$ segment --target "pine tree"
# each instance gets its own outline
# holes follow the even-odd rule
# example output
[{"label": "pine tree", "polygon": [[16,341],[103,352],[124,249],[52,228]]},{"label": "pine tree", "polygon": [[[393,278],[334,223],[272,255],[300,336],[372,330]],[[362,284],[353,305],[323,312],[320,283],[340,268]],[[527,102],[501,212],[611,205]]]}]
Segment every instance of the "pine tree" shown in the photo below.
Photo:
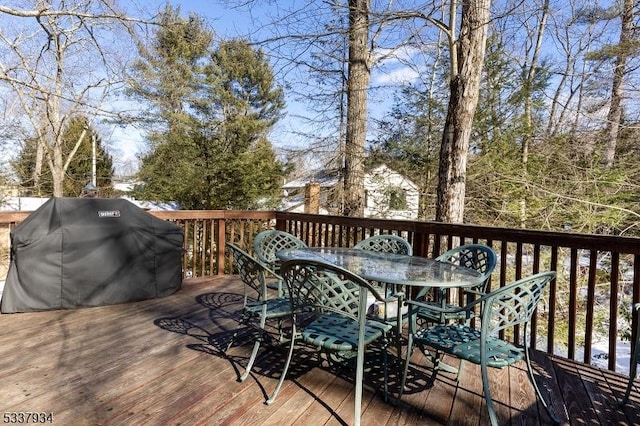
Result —
[{"label": "pine tree", "polygon": [[[206,30],[197,16],[191,16],[187,21],[169,7],[156,35],[156,40],[144,54],[138,66],[138,82],[132,85],[132,93],[150,105],[157,123],[149,135],[149,151],[143,156],[138,177],[143,182],[136,196],[159,201],[177,201],[183,209],[246,209],[275,207],[281,200],[280,187],[284,173],[284,166],[277,159],[267,138],[268,133],[279,117],[284,104],[282,89],[276,86],[272,71],[262,52],[241,40],[220,41],[215,48],[211,47],[212,34]],[[198,41],[197,48],[181,49],[186,40]],[[182,70],[175,79],[171,80],[177,66]]]},{"label": "pine tree", "polygon": [[[66,169],[65,178],[63,186],[63,196],[72,197],[80,196],[84,187],[91,182],[92,177],[93,159],[92,138],[95,138],[96,148],[96,185],[99,189],[99,196],[108,197],[113,194],[111,182],[114,171],[112,157],[105,151],[100,138],[96,131],[92,129],[86,117],[73,117],[67,124],[63,132],[62,145],[65,158],[72,152],[84,129],[88,130],[74,154]],[[18,179],[24,195],[37,195],[47,197],[53,196],[53,179],[49,173],[42,176],[39,190],[33,186],[33,172],[36,160],[36,139],[31,138],[24,141],[22,149],[17,159],[11,164]]]}]

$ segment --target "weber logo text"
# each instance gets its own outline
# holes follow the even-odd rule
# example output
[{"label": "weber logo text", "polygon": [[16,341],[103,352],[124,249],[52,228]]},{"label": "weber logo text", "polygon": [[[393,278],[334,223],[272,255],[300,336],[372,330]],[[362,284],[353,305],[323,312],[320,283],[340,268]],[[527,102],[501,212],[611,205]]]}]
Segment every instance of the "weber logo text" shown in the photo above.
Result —
[{"label": "weber logo text", "polygon": [[98,217],[101,218],[116,218],[120,217],[120,211],[118,210],[110,210],[106,211],[98,211]]}]

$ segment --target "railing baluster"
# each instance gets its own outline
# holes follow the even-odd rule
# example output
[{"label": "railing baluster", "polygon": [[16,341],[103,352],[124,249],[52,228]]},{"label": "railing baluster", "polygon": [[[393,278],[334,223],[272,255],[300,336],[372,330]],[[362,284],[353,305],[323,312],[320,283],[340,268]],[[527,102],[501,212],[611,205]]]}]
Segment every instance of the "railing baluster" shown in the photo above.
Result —
[{"label": "railing baluster", "polygon": [[[554,342],[555,338],[555,329],[557,302],[557,295],[558,279],[556,278],[550,283],[549,298],[549,306],[547,326],[547,353],[554,353],[555,346]],[[551,253],[549,270],[558,272],[558,246],[551,246]]]},{"label": "railing baluster", "polygon": [[587,288],[586,310],[585,329],[585,348],[583,362],[590,362],[592,355],[592,351],[591,347],[593,343],[593,329],[595,298],[595,291],[597,283],[597,269],[598,251],[594,250],[589,250],[589,268]]},{"label": "railing baluster", "polygon": [[611,282],[610,291],[609,343],[608,369],[615,371],[616,359],[617,328],[618,308],[619,273],[619,253],[615,252],[611,252],[611,274],[610,278]]},{"label": "railing baluster", "polygon": [[570,251],[569,278],[569,284],[568,288],[569,292],[569,297],[568,334],[568,359],[575,359],[576,341],[576,326],[577,322],[576,318],[577,310],[577,278],[578,260],[577,249],[573,248]]}]

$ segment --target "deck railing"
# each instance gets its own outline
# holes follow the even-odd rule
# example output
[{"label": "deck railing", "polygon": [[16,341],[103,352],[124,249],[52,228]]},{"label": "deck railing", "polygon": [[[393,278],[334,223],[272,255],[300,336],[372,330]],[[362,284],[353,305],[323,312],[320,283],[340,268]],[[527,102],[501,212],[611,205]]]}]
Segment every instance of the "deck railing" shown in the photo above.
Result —
[{"label": "deck railing", "polygon": [[[640,238],[609,236],[450,224],[431,222],[352,218],[332,216],[259,211],[165,211],[150,213],[181,226],[185,234],[183,265],[185,278],[229,273],[229,260],[223,247],[226,241],[236,242],[251,252],[254,235],[264,229],[276,228],[294,234],[311,246],[352,246],[358,241],[371,235],[382,233],[401,235],[412,243],[415,255],[433,257],[457,245],[474,242],[490,245],[498,254],[498,265],[491,278],[490,287],[495,288],[538,271],[554,270],[558,274],[539,307],[530,334],[532,346],[540,350],[592,365],[592,357],[600,354],[594,348],[604,343],[603,352],[607,354],[607,368],[614,371],[626,370],[629,366],[617,362],[617,349],[620,338],[631,339],[630,308],[632,303],[640,302]],[[0,229],[10,230],[26,217],[29,213],[0,213]],[[515,341],[522,341],[521,330],[515,329],[509,337]],[[0,265],[8,263],[8,250],[4,250]],[[450,294],[452,300],[460,299],[461,294]]]}]

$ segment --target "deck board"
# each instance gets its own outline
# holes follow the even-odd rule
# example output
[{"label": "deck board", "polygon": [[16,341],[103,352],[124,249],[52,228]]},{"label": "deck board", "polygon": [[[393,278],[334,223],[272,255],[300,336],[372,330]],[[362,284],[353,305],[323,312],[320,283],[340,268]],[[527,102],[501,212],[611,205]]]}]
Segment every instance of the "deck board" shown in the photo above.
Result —
[{"label": "deck board", "polygon": [[[251,374],[243,384],[237,381],[250,354],[253,332],[240,328],[236,342],[225,355],[224,350],[238,323],[242,284],[235,276],[186,280],[182,289],[169,297],[126,304],[73,310],[0,315],[0,407],[3,412],[52,412],[56,424],[93,425],[203,424],[252,425],[256,424],[280,426],[298,424],[341,425],[353,422],[353,368],[318,361],[316,354],[305,348],[297,348],[295,361],[275,403],[268,407],[264,402],[276,385],[288,347],[264,345]],[[401,402],[383,400],[380,371],[374,370],[365,376],[362,424],[398,424],[485,425],[487,418],[478,366],[465,363],[458,382],[452,374],[440,372],[432,384],[427,360],[416,350],[409,368],[409,388]],[[561,417],[567,412],[572,424],[640,424],[640,400],[638,381],[627,406],[621,409],[617,404],[625,389],[627,376],[537,352],[534,357],[537,379],[544,393],[551,395],[552,409]],[[529,385],[524,362],[501,371],[491,370],[492,390],[500,418],[507,424],[547,425],[551,422]],[[392,391],[398,390],[398,375],[393,371],[389,380]],[[459,366],[459,360],[445,356],[446,363]],[[366,358],[374,367],[377,354]],[[398,360],[392,352],[389,359],[392,364]]]}]

